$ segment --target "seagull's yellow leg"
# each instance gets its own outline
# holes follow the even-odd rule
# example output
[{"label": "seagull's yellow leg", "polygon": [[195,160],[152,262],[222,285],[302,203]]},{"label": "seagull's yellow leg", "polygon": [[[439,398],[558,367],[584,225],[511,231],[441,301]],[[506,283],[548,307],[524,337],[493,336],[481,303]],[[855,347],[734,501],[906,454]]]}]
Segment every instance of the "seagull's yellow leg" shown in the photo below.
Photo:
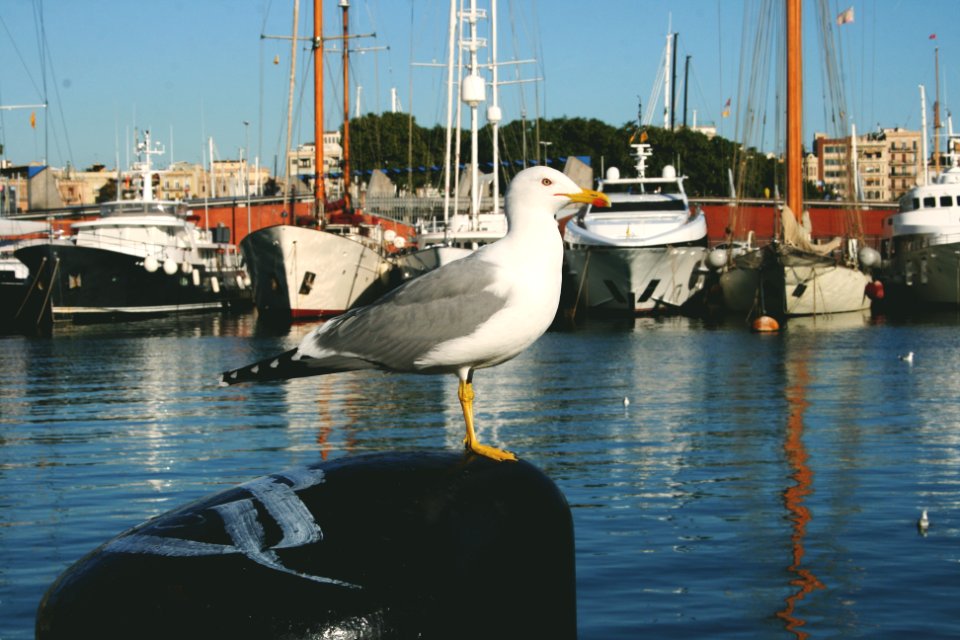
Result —
[{"label": "seagull's yellow leg", "polygon": [[499,461],[509,460],[516,461],[516,457],[513,453],[493,447],[480,444],[477,439],[474,429],[473,420],[473,403],[474,395],[471,383],[460,379],[458,395],[463,411],[466,427],[465,448],[477,454]]}]

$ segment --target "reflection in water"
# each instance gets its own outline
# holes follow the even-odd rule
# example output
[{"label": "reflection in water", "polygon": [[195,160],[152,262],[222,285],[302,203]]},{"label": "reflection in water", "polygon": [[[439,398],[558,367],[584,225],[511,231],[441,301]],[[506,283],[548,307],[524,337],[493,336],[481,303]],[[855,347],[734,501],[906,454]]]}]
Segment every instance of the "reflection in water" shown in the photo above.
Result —
[{"label": "reflection in water", "polygon": [[787,570],[797,576],[789,582],[798,589],[787,597],[785,607],[775,614],[785,622],[786,629],[802,639],[810,635],[800,629],[806,622],[795,615],[796,606],[808,593],[825,587],[810,570],[801,567],[805,552],[804,541],[807,526],[812,517],[803,500],[812,492],[813,473],[807,463],[809,457],[802,439],[804,428],[804,412],[809,404],[805,396],[808,379],[806,364],[807,353],[803,352],[788,360],[788,385],[785,390],[789,411],[786,438],[783,446],[787,461],[793,471],[794,484],[784,491],[784,504],[789,514],[793,529],[791,537],[792,561]]}]

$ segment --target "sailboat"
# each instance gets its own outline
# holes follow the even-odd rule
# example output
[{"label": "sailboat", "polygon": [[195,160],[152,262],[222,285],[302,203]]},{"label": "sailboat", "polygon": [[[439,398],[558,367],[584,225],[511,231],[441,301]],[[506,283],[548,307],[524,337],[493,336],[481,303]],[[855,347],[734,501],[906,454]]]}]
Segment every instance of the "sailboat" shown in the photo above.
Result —
[{"label": "sailboat", "polygon": [[728,252],[724,259],[726,266],[719,279],[727,309],[746,314],[752,318],[769,317],[775,321],[774,327],[781,325],[788,317],[869,310],[871,303],[866,291],[873,278],[863,269],[878,265],[879,253],[854,238],[845,240],[837,238],[826,244],[813,243],[811,230],[803,209],[802,143],[802,103],[801,0],[786,0],[787,47],[786,190],[784,205],[779,209],[782,235],[765,246],[740,253]]},{"label": "sailboat", "polygon": [[[335,316],[355,306],[372,302],[396,284],[392,255],[415,232],[403,224],[367,215],[354,208],[350,189],[349,138],[349,89],[344,87],[344,145],[343,192],[339,201],[327,202],[323,153],[323,62],[322,9],[320,0],[313,1],[314,127],[315,132],[314,179],[314,214],[309,224],[282,224],[265,227],[247,235],[239,244],[250,272],[256,307],[261,318],[277,324]],[[340,2],[343,13],[343,57],[345,86],[348,78],[348,2]]]}]

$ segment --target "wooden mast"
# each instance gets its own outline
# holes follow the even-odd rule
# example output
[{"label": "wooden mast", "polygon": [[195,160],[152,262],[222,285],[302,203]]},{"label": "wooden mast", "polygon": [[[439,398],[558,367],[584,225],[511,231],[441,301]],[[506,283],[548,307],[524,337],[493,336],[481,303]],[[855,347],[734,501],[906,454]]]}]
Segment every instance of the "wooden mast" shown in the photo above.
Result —
[{"label": "wooden mast", "polygon": [[323,141],[323,59],[322,16],[321,0],[314,0],[313,40],[314,72],[314,128],[315,146],[314,169],[314,218],[319,223],[323,223],[325,208],[325,177]]},{"label": "wooden mast", "polygon": [[786,147],[786,202],[799,222],[803,209],[802,150],[802,89],[801,0],[787,0],[786,28],[787,34],[787,113],[786,124],[787,128]]},{"label": "wooden mast", "polygon": [[349,97],[350,93],[348,65],[349,57],[348,45],[349,41],[348,18],[349,0],[341,0],[340,5],[342,9],[342,28],[343,32],[342,39],[343,93],[343,111],[344,115],[343,134],[343,164],[342,168],[344,189],[343,195],[344,211],[348,212],[352,210],[350,198],[350,179],[351,181],[349,122]]}]

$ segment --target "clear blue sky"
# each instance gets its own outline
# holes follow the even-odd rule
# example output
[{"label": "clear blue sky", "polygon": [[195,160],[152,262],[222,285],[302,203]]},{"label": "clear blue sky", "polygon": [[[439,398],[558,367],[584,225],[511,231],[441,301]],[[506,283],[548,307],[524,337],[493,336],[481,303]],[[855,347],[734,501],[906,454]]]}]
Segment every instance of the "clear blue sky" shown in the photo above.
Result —
[{"label": "clear blue sky", "polygon": [[[18,164],[46,159],[53,166],[128,163],[134,127],[147,128],[168,149],[160,164],[175,160],[201,161],[208,137],[213,137],[217,158],[237,158],[244,147],[271,169],[284,146],[290,60],[290,41],[261,38],[261,34],[290,35],[294,0],[0,0],[0,106],[50,101],[48,111],[36,110],[36,129],[30,127],[30,110],[0,111],[0,136],[7,158]],[[504,123],[526,117],[587,117],[619,126],[636,119],[638,99],[646,109],[656,78],[669,24],[679,35],[678,75],[682,81],[685,56],[691,56],[688,121],[715,122],[726,137],[734,138],[740,63],[744,59],[743,26],[758,2],[750,0],[499,0],[499,59],[536,59],[536,63],[501,68],[501,80],[542,78],[541,82],[501,86]],[[919,84],[926,85],[930,127],[935,86],[934,47],[940,48],[940,93],[945,115],[960,87],[960,0],[828,0],[831,17],[852,6],[855,20],[839,29],[848,103],[859,130],[896,126],[921,129]],[[362,112],[389,110],[391,86],[397,89],[402,109],[426,127],[445,120],[445,70],[411,65],[446,60],[449,0],[351,0],[351,33],[378,36],[353,40],[352,47],[376,49],[352,56],[352,102],[360,85]],[[804,0],[807,44],[805,142],[822,126],[819,58],[810,59],[816,45],[812,0]],[[340,56],[327,54],[326,129],[336,128],[342,117]],[[299,65],[293,144],[312,140],[312,90],[300,86],[305,67]],[[339,34],[342,18],[335,0],[324,0],[324,34]],[[300,35],[311,34],[312,0],[300,0]],[[726,99],[732,98],[733,117],[720,117]],[[41,28],[47,46],[45,64],[41,58]],[[304,62],[309,53],[301,47],[297,63]],[[489,24],[482,22],[482,35],[488,36]]]}]

